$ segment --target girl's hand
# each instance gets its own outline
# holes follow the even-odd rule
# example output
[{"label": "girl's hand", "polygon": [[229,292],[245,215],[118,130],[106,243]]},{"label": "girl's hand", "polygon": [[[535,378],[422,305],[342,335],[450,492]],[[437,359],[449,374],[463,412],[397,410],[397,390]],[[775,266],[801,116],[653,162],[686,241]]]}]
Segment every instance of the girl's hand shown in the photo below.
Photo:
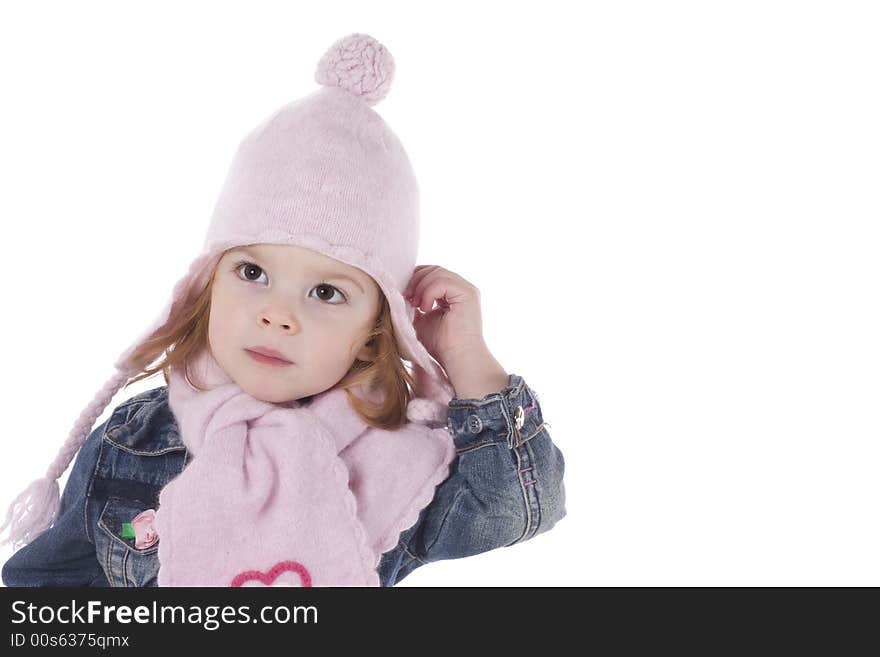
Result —
[{"label": "girl's hand", "polygon": [[[439,266],[423,265],[416,268],[403,294],[416,308],[413,324],[419,340],[446,371],[457,397],[478,399],[502,389],[509,381],[509,375],[488,350],[483,337],[479,290],[460,276]],[[436,300],[438,307],[433,309]]]},{"label": "girl's hand", "polygon": [[[403,294],[417,309],[413,323],[417,336],[429,352],[444,368],[459,357],[486,349],[483,337],[479,289],[455,273],[435,265],[419,265],[415,270]],[[435,300],[439,306],[432,310]]]}]

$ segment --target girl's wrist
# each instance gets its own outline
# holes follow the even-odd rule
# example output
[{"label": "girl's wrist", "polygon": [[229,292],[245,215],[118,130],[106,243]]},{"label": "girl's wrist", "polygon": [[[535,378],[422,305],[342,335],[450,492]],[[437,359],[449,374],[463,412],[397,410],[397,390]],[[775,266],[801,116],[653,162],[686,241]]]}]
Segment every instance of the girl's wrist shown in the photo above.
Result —
[{"label": "girl's wrist", "polygon": [[480,399],[488,395],[502,390],[508,383],[509,375],[484,344],[460,350],[452,357],[447,359],[443,364],[446,372],[453,386],[457,398]]}]

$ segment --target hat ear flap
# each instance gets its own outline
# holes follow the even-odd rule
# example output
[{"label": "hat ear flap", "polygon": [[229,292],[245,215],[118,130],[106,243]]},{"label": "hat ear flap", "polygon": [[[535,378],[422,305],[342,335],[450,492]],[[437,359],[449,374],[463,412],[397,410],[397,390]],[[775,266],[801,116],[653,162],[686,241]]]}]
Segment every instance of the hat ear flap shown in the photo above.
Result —
[{"label": "hat ear flap", "polygon": [[452,396],[448,391],[447,387],[451,388],[451,384],[445,374],[439,366],[432,364],[433,374],[431,374],[423,367],[420,364],[413,362],[413,374],[415,385],[415,389],[419,397],[432,400],[445,405],[451,400]]},{"label": "hat ear flap", "polygon": [[410,401],[407,408],[407,418],[414,422],[446,424],[448,413],[448,404],[455,395],[454,388],[442,368],[431,356],[425,347],[418,339],[413,323],[415,308],[407,303],[398,289],[385,291],[390,306],[392,323],[401,356],[411,362],[413,378],[415,398]]}]

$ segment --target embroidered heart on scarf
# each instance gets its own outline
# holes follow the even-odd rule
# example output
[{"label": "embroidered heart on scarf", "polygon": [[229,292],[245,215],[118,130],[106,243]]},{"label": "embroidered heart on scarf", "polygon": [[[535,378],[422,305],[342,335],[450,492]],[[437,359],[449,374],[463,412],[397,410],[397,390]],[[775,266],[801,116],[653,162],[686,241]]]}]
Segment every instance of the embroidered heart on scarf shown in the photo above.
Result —
[{"label": "embroidered heart on scarf", "polygon": [[266,573],[256,570],[246,571],[235,576],[230,587],[257,587],[261,586],[282,587],[311,587],[311,576],[307,569],[301,564],[295,561],[284,561],[275,565]]}]

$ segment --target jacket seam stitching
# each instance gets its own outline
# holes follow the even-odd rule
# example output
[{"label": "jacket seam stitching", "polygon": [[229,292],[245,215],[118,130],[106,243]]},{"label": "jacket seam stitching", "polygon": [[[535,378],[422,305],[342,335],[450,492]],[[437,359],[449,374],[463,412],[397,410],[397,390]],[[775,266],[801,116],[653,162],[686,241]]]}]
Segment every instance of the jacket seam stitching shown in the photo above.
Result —
[{"label": "jacket seam stitching", "polygon": [[477,443],[459,448],[456,450],[459,455],[480,449],[485,447],[494,446],[500,446],[504,445],[504,442],[498,440],[488,439]]},{"label": "jacket seam stitching", "polygon": [[[115,428],[125,426],[130,422],[133,415],[139,410],[146,405],[156,403],[157,398],[161,396],[162,392],[151,395],[156,390],[162,390],[159,388],[146,391],[124,401],[117,405],[110,417],[105,432]],[[112,421],[114,415],[121,410],[126,410],[125,419],[119,421],[114,423]]]},{"label": "jacket seam stitching", "polygon": [[[517,475],[524,506],[526,518],[525,526],[521,535],[511,544],[515,544],[523,541],[528,534],[532,524],[532,514],[527,491],[523,481],[523,474],[520,470],[522,469],[522,459],[519,448],[512,450],[516,453],[517,467]],[[534,470],[532,473],[534,478]]]},{"label": "jacket seam stitching", "polygon": [[524,444],[539,434],[542,430],[546,428],[549,424],[545,422],[541,422],[541,423],[531,434],[526,437],[522,439],[522,444]]},{"label": "jacket seam stitching", "polygon": [[[106,431],[102,438],[105,441],[122,450],[138,456],[159,456],[176,451],[183,451],[186,449],[184,445],[178,446],[169,446],[156,451],[149,451],[137,450],[122,444],[114,440],[112,436]],[[124,426],[128,426],[127,425],[117,425],[114,429],[118,428],[120,429]]]},{"label": "jacket seam stitching", "polygon": [[124,551],[122,559],[121,570],[122,581],[125,587],[129,587],[129,579],[127,570],[128,560],[129,555],[128,551]]},{"label": "jacket seam stitching", "polygon": [[85,498],[83,506],[83,520],[87,539],[93,546],[96,545],[93,534],[90,531],[89,515],[88,513],[89,505],[94,503],[91,493],[94,479],[99,469],[105,443],[104,440],[109,423],[105,423],[99,443],[98,453],[96,460],[89,478],[85,493]]},{"label": "jacket seam stitching", "polygon": [[[535,480],[535,484],[531,486],[531,494],[535,497],[536,513],[538,518],[531,536],[537,535],[541,531],[541,527],[543,523],[543,509],[541,504],[542,494],[540,491],[543,486],[543,479],[538,479],[537,474],[537,470],[533,470],[532,476]],[[528,454],[531,462],[534,463],[536,459],[534,451],[531,446],[525,445]]]},{"label": "jacket seam stitching", "polygon": [[[510,417],[510,409],[506,398],[502,403],[504,411],[503,415],[508,428],[507,440],[509,449],[515,452],[517,464],[517,477],[519,484],[526,516],[525,526],[522,535],[510,545],[521,542],[528,537],[534,523],[536,527],[540,525],[540,503],[534,490],[530,491],[525,490],[530,487],[534,489],[537,484],[526,486],[523,480],[522,466],[524,454],[528,459],[530,463],[534,465],[534,455],[526,440],[520,440],[518,445],[513,442],[513,428]],[[534,521],[530,496],[535,494],[537,506],[537,522]],[[537,479],[535,470],[532,470],[532,478]],[[528,438],[531,438],[539,432],[537,432]]]},{"label": "jacket seam stitching", "polygon": [[109,583],[112,587],[116,587],[115,579],[113,575],[113,570],[111,566],[110,552],[112,549],[112,542],[108,541],[106,550],[104,550],[102,555],[103,559],[103,566],[105,571],[105,575],[107,578]]}]

